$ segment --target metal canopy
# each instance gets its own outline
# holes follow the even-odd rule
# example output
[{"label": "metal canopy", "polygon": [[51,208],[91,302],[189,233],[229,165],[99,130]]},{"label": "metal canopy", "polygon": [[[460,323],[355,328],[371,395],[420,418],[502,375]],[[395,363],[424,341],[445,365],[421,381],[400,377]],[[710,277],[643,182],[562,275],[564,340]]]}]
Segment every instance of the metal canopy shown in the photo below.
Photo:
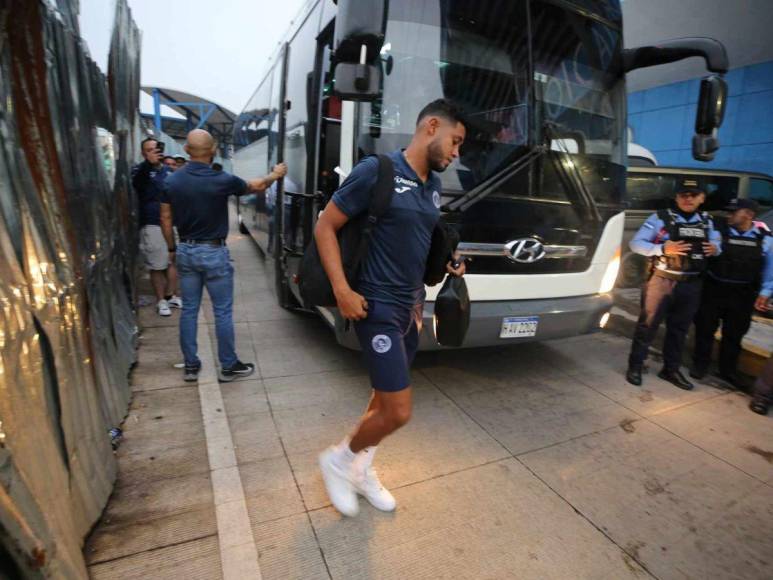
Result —
[{"label": "metal canopy", "polygon": [[[141,90],[154,99],[154,113],[150,115],[158,132],[162,131],[177,139],[184,139],[188,131],[198,128],[204,128],[211,132],[223,145],[231,142],[233,126],[237,114],[207,99],[182,91],[167,88],[143,86]],[[166,105],[185,118],[182,119],[161,115],[161,105]]]}]

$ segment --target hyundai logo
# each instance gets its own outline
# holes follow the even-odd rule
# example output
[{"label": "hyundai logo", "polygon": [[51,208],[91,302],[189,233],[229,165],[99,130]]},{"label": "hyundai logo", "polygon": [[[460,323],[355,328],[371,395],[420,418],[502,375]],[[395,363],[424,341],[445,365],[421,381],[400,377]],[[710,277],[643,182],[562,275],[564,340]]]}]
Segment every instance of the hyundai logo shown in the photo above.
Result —
[{"label": "hyundai logo", "polygon": [[505,250],[509,258],[515,262],[524,263],[533,263],[543,258],[546,254],[543,244],[535,238],[524,238],[511,241],[505,244]]}]

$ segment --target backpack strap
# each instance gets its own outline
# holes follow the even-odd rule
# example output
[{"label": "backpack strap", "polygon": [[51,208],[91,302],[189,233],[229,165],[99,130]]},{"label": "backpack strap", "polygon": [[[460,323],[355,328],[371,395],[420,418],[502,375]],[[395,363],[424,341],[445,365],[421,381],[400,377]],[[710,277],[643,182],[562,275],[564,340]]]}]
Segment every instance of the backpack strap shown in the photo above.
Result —
[{"label": "backpack strap", "polygon": [[373,232],[380,218],[384,215],[391,205],[394,189],[394,169],[391,159],[385,155],[378,155],[378,173],[376,182],[371,190],[370,204],[368,210],[367,220],[362,230],[359,242],[352,263],[353,271],[357,271],[361,263],[367,255],[369,244]]}]

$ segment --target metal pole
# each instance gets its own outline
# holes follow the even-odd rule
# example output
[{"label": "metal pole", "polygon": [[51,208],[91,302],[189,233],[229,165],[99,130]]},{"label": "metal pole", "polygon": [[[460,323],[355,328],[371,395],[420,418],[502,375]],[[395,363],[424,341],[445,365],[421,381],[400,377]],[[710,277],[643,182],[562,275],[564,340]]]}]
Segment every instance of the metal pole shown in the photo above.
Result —
[{"label": "metal pole", "polygon": [[154,104],[154,120],[156,135],[160,135],[162,130],[162,123],[160,109],[160,94],[158,88],[154,88],[152,93]]}]

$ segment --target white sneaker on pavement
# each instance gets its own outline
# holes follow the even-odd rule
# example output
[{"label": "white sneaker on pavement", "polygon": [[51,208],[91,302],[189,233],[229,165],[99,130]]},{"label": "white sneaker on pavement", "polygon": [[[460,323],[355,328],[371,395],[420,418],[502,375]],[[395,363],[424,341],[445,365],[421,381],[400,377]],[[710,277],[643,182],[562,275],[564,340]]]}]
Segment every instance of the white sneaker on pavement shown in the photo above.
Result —
[{"label": "white sneaker on pavement", "polygon": [[170,307],[175,308],[182,309],[183,305],[182,299],[181,298],[177,296],[173,296],[172,298],[167,301],[169,306]]},{"label": "white sneaker on pavement", "polygon": [[160,299],[157,304],[157,311],[160,316],[171,316],[171,311],[168,302],[164,299]]},{"label": "white sneaker on pavement", "polygon": [[319,463],[327,493],[334,507],[343,515],[351,517],[357,515],[359,508],[357,497],[352,482],[352,469],[351,460],[347,460],[339,447],[331,446],[319,455]]},{"label": "white sneaker on pavement", "polygon": [[354,482],[354,487],[356,492],[366,498],[372,506],[379,510],[388,512],[396,510],[396,501],[394,497],[381,483],[375,470],[369,466],[362,472],[355,474]]}]

